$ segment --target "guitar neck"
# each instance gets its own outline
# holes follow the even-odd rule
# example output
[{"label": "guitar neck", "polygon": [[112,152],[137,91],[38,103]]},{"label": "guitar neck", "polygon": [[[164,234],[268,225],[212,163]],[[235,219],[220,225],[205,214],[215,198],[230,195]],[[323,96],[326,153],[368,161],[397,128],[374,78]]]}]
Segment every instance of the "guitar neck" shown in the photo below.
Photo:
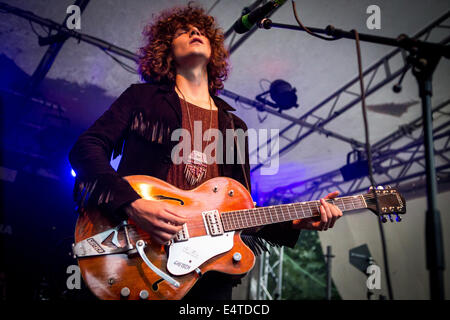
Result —
[{"label": "guitar neck", "polygon": [[[248,209],[225,212],[221,214],[222,223],[225,231],[229,231],[238,230],[261,226],[299,219],[310,218],[316,216],[320,216],[320,201],[303,202]],[[325,200],[335,205],[343,212],[367,208],[366,200],[364,195],[358,195]]]}]

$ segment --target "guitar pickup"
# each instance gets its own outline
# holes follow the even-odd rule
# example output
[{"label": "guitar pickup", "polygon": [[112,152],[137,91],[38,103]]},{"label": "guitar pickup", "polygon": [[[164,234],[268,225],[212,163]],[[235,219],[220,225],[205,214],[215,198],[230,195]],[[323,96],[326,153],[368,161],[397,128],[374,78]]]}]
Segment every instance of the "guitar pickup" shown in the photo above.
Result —
[{"label": "guitar pickup", "polygon": [[224,231],[218,210],[210,210],[212,211],[207,211],[202,213],[204,219],[205,225],[206,225],[210,235],[213,236],[221,235],[225,232]]},{"label": "guitar pickup", "polygon": [[175,241],[179,242],[183,241],[187,241],[189,239],[189,235],[188,230],[186,222],[184,225],[183,223],[182,230],[178,231],[175,237]]}]

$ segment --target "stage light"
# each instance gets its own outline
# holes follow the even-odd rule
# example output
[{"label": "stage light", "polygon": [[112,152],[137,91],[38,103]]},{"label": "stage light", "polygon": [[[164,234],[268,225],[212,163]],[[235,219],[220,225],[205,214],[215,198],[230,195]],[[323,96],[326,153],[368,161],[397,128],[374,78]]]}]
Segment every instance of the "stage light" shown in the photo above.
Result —
[{"label": "stage light", "polygon": [[71,175],[74,177],[76,177],[76,174],[74,170],[72,168],[71,171]]},{"label": "stage light", "polygon": [[[297,100],[296,88],[294,88],[287,82],[283,80],[279,79],[272,82],[269,90],[262,93],[256,96],[256,100],[261,102],[272,107],[279,109],[280,114],[284,110],[298,107]],[[270,97],[275,103],[267,100],[264,96],[270,93]]]},{"label": "stage light", "polygon": [[287,82],[283,80],[275,80],[270,87],[270,95],[272,100],[276,102],[280,109],[287,110],[294,107],[298,107],[297,102],[296,88],[294,88]]},{"label": "stage light", "polygon": [[[364,160],[363,157],[362,151],[354,150],[347,155],[347,164],[339,169],[344,180],[345,181],[349,181],[363,177],[368,175],[369,170],[368,169],[368,162],[365,158]],[[351,156],[354,155],[356,159],[351,163]]]}]

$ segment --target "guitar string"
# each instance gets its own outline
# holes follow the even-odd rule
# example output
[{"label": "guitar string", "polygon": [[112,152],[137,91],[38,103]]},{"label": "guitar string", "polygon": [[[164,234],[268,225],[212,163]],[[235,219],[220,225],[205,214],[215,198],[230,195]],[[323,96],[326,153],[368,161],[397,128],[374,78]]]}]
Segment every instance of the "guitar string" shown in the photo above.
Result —
[{"label": "guitar string", "polygon": [[[301,218],[310,218],[321,214],[317,207],[321,203],[315,200],[312,204],[311,202],[305,203],[297,203],[275,206],[259,208],[252,208],[240,210],[221,212],[223,223],[230,224],[238,224],[243,227],[248,225],[252,226],[259,225],[263,225],[271,223],[275,223],[288,220],[293,220]],[[350,210],[363,208],[366,206],[360,206],[364,203],[361,201],[356,202],[352,201],[350,205],[349,202],[341,204],[344,210]],[[188,225],[192,228],[204,227],[204,222],[202,220],[197,223],[192,222]],[[297,209],[301,209],[302,213],[301,217]],[[353,197],[350,197],[354,199],[344,199],[347,200],[357,200]],[[256,210],[261,211],[257,214],[255,214]],[[336,200],[344,200],[342,197]],[[305,216],[305,208],[308,212]],[[356,208],[355,204],[360,207]],[[289,210],[293,207],[293,211]],[[285,208],[287,212],[283,212]],[[257,220],[261,220],[260,224]],[[273,221],[275,217],[275,222]]]},{"label": "guitar string", "polygon": [[[320,210],[317,208],[321,201],[309,201],[311,202],[294,203],[258,208],[250,208],[246,209],[222,212],[221,214],[223,222],[229,229],[232,225],[244,228],[263,225],[280,222],[288,220],[292,220],[304,218],[309,218],[320,215]],[[333,199],[327,199],[327,203],[333,203],[345,211],[360,209],[365,207],[362,202],[360,196],[350,196]],[[188,225],[191,229],[204,228],[204,224],[203,219],[197,223],[193,222]],[[301,216],[299,213],[297,209],[301,209]],[[309,212],[305,216],[305,210]],[[285,208],[287,212],[283,212]],[[368,199],[368,197],[363,198]]]},{"label": "guitar string", "polygon": [[[284,204],[258,208],[250,208],[246,209],[222,212],[221,217],[224,229],[233,230],[242,229],[290,220],[305,218],[309,218],[320,215],[320,211],[318,208],[320,201],[299,202],[290,204]],[[333,203],[342,209],[347,211],[346,206],[350,208],[347,210],[360,209],[366,207],[361,200],[361,195],[357,196],[351,196],[325,200],[329,203]],[[188,227],[192,230],[198,229],[199,227],[203,230],[205,226],[203,219],[197,223],[190,223]],[[139,233],[133,228],[136,234],[141,238],[144,236],[149,237],[148,233]],[[362,195],[365,200],[372,200],[373,196]],[[301,209],[301,217],[297,209]],[[309,213],[304,214],[306,209]],[[355,204],[360,207],[355,208]],[[258,214],[254,214],[258,211]]]}]

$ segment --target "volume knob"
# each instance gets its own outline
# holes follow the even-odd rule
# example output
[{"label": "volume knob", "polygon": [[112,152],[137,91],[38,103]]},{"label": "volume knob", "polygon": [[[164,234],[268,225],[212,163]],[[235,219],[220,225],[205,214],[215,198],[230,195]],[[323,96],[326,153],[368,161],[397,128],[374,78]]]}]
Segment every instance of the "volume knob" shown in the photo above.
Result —
[{"label": "volume knob", "polygon": [[139,294],[140,299],[144,300],[148,299],[149,295],[148,291],[146,290],[141,290]]},{"label": "volume knob", "polygon": [[241,260],[242,256],[239,252],[237,252],[233,254],[233,261],[235,262],[239,262]]},{"label": "volume knob", "polygon": [[130,289],[127,287],[123,287],[120,292],[121,297],[125,298],[129,297],[130,293]]}]

